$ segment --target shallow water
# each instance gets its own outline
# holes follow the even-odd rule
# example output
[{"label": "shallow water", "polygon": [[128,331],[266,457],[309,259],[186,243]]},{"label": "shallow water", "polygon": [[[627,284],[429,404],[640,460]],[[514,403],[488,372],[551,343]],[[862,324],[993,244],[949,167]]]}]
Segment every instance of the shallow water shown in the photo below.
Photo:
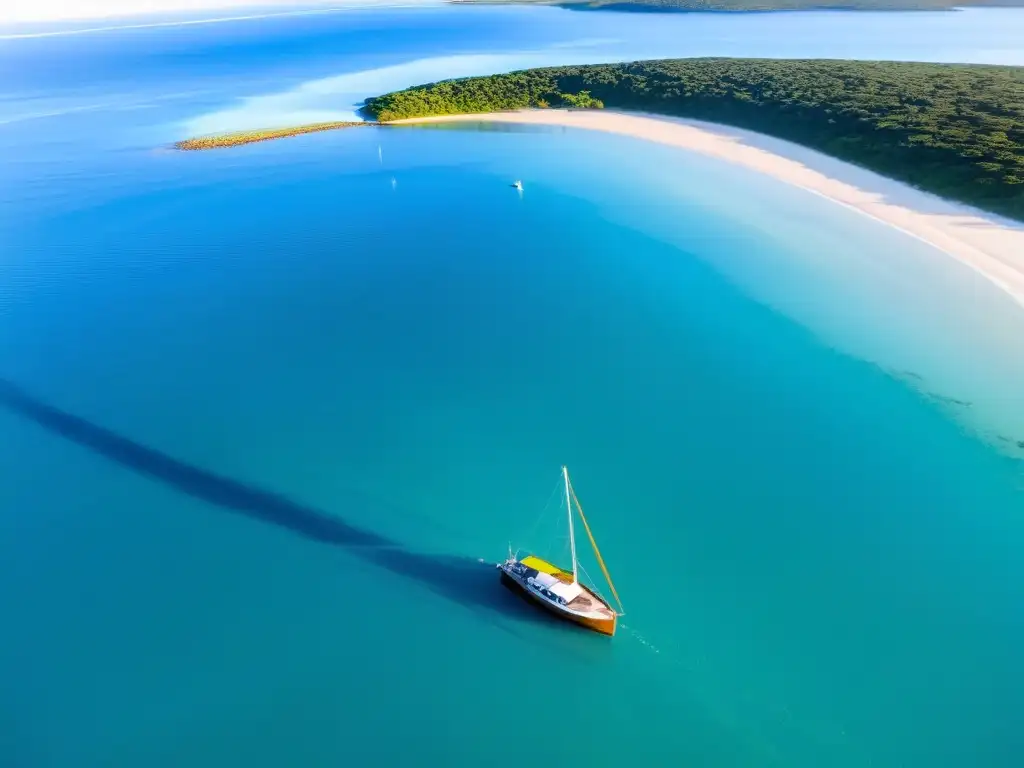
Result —
[{"label": "shallow water", "polygon": [[[156,148],[195,121],[239,107],[225,95],[290,93],[347,71],[345,87],[298,104],[305,111],[375,81],[351,73],[490,47],[514,55],[627,28],[619,18],[506,8],[342,15],[327,24],[235,25],[21,41],[2,48],[7,61],[47,55],[48,67],[5,70],[0,282],[0,579],[0,612],[13,630],[0,634],[0,745],[18,766],[470,764],[523,754],[571,765],[656,764],[830,766],[1017,766],[1022,708],[1021,464],[994,432],[1017,440],[1015,374],[1021,316],[1010,301],[919,243],[812,196],[704,158],[619,137],[554,130],[376,129],[320,134],[222,152],[180,154]],[[539,518],[566,462],[629,613],[612,643],[553,624],[505,594],[487,565],[512,545],[545,549],[560,536],[558,512]],[[812,14],[782,16],[794,25],[837,23]],[[61,117],[23,117],[38,98]],[[656,34],[631,15],[626,34]],[[985,433],[963,412],[985,408]],[[68,112],[89,99],[117,106]]]}]

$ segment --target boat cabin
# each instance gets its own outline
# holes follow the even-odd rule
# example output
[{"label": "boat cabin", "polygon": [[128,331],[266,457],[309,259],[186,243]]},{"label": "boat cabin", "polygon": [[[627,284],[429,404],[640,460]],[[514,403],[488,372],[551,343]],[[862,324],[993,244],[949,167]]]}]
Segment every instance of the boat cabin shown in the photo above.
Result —
[{"label": "boat cabin", "polygon": [[572,574],[562,570],[543,560],[531,555],[513,564],[510,569],[518,575],[526,585],[544,597],[563,606],[567,606],[584,592],[583,587],[577,582],[573,582]]}]

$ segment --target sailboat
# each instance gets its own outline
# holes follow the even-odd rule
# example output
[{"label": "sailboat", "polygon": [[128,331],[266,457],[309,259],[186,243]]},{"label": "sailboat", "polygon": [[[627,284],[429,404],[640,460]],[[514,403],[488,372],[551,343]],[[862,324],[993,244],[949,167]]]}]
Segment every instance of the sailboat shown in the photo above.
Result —
[{"label": "sailboat", "polygon": [[[572,564],[570,569],[563,569],[532,554],[520,559],[510,551],[508,559],[496,566],[501,572],[501,581],[507,587],[521,593],[532,602],[556,616],[590,630],[609,636],[615,635],[618,616],[623,615],[622,605],[572,486],[567,469],[563,465],[562,470]],[[578,513],[603,573],[618,606],[618,611],[594,590],[580,583],[574,528],[574,512]]]}]

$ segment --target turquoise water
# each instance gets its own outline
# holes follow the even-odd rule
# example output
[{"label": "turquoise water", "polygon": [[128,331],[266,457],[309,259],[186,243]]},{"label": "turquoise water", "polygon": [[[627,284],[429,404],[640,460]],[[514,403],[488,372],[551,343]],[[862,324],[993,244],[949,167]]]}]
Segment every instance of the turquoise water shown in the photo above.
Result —
[{"label": "turquoise water", "polygon": [[[153,147],[190,121],[229,110],[230,71],[255,67],[267,93],[292,93],[300,82],[255,62],[290,60],[304,33],[313,58],[330,36],[315,24],[263,49],[255,31],[212,24],[201,32],[160,32],[171,54],[149,51],[132,35],[103,43],[110,69],[95,86],[151,106],[23,118],[46,79],[9,87],[0,139],[12,158],[3,181],[0,350],[0,597],[0,746],[12,766],[469,765],[529,755],[560,765],[1016,766],[1024,749],[1021,464],[1014,452],[1020,308],[920,244],[804,193],[705,159],[619,137],[554,130],[369,129],[320,135],[214,153],[179,154]],[[628,611],[612,642],[551,623],[507,594],[488,565],[513,546],[547,548],[559,520],[535,524],[566,462]],[[338,20],[334,35],[400,30],[353,55],[347,89],[368,69],[420,58],[407,15]],[[431,18],[467,51],[509,17],[449,10]],[[190,49],[221,50],[219,85],[191,72]],[[977,335],[996,317],[1009,338],[992,348]],[[68,72],[88,37],[60,50]],[[981,435],[967,416],[984,406],[989,430]],[[908,287],[902,266],[934,269]],[[935,397],[935,389],[975,404],[958,408]],[[601,14],[564,14],[586,25]],[[111,73],[133,61],[135,78]]]}]

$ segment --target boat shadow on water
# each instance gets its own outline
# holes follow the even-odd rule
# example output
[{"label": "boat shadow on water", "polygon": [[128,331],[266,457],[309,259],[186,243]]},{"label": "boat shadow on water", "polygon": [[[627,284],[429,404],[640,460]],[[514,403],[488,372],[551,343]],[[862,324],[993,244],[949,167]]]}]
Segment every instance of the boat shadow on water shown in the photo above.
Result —
[{"label": "boat shadow on water", "polygon": [[87,449],[121,466],[213,506],[278,527],[316,542],[341,548],[396,575],[415,581],[439,596],[464,606],[507,631],[513,628],[506,622],[498,622],[503,617],[552,625],[554,621],[524,604],[500,586],[494,566],[465,556],[416,552],[393,540],[369,530],[349,524],[339,517],[295,501],[284,496],[184,462],[40,400],[7,381],[0,379],[0,405],[56,435]]}]

